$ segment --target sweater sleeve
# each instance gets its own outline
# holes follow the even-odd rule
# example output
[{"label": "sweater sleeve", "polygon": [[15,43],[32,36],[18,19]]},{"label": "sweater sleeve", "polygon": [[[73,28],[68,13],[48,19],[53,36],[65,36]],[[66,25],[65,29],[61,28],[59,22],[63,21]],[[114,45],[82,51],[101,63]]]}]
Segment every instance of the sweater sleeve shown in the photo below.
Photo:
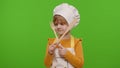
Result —
[{"label": "sweater sleeve", "polygon": [[75,55],[74,55],[69,51],[68,50],[65,56],[64,56],[66,60],[70,63],[72,64],[70,65],[72,65],[76,68],[82,68],[84,63],[83,53],[82,48],[82,40],[78,40],[80,41],[77,41],[74,48],[75,50]]},{"label": "sweater sleeve", "polygon": [[[51,55],[48,53],[48,49],[50,44],[50,42],[48,42],[47,48],[46,48],[46,56],[45,56],[44,63],[47,68],[50,68],[52,64],[52,60],[53,60],[53,55]],[[49,41],[49,40],[48,40]]]}]

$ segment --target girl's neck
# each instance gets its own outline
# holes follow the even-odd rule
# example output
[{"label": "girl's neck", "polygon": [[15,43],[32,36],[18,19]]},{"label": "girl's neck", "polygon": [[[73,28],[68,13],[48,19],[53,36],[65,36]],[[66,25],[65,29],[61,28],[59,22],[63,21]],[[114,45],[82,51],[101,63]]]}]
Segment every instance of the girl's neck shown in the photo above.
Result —
[{"label": "girl's neck", "polygon": [[[71,34],[69,33],[68,33],[62,38],[65,39],[70,39]],[[60,38],[62,35],[59,36],[59,37]]]}]

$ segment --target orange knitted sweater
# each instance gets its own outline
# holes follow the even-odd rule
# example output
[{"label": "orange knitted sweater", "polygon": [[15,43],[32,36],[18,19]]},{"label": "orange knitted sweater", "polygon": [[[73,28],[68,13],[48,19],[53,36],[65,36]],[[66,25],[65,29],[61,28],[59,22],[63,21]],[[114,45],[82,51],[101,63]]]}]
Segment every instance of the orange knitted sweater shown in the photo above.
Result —
[{"label": "orange knitted sweater", "polygon": [[[76,68],[82,68],[84,63],[84,60],[82,46],[82,41],[83,40],[74,38],[74,45],[75,55],[74,55],[69,51],[67,51],[64,57],[64,59],[65,59],[72,65]],[[52,64],[53,56],[54,55],[50,55],[48,52],[48,48],[50,44],[51,45],[54,41],[56,39],[51,38],[49,40],[48,38],[48,43],[46,51],[46,55],[45,58],[44,63],[47,68],[50,68]],[[62,39],[64,40],[60,40],[62,41],[60,42],[62,46],[63,44],[63,47],[68,48],[72,47],[71,46],[70,43],[71,45],[70,40],[71,39]]]}]

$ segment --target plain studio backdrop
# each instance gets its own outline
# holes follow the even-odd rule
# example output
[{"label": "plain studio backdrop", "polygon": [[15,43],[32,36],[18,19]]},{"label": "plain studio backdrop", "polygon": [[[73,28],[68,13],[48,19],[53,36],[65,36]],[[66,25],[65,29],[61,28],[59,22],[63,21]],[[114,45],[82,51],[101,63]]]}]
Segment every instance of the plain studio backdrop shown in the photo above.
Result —
[{"label": "plain studio backdrop", "polygon": [[54,37],[54,35],[51,29],[49,24],[52,20],[52,12],[55,6],[61,4],[61,3],[66,2],[73,5],[79,10],[81,18],[80,24],[70,32],[76,37],[81,38],[82,38],[83,42],[84,60],[85,58],[84,67],[85,68],[120,68],[120,17],[120,4],[119,6],[120,1],[118,0],[0,0],[0,68],[45,68],[44,61],[45,52],[48,39]]}]

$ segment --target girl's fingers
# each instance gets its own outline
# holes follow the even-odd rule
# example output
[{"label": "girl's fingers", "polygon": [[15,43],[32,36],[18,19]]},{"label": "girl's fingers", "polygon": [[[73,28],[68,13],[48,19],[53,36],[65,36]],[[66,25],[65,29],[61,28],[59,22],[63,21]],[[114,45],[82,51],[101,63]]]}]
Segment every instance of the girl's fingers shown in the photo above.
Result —
[{"label": "girl's fingers", "polygon": [[59,46],[61,49],[65,49],[64,48],[60,43]]},{"label": "girl's fingers", "polygon": [[56,47],[56,44],[52,44],[52,47]]}]

